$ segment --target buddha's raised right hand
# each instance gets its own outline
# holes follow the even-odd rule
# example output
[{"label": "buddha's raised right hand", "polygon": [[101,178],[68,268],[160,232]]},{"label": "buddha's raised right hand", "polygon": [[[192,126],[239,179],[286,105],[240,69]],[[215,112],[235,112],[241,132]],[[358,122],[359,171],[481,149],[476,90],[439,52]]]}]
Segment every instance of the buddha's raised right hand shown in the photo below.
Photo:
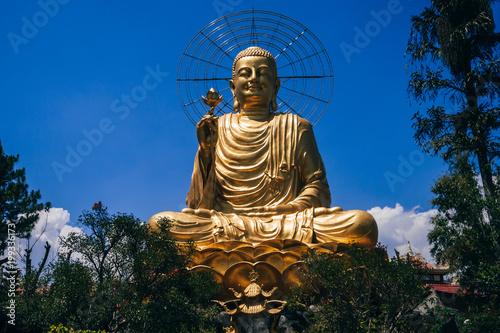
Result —
[{"label": "buddha's raised right hand", "polygon": [[204,158],[208,158],[215,147],[217,141],[218,135],[218,117],[213,115],[210,111],[197,123],[196,128],[197,136],[201,150],[202,155]]}]

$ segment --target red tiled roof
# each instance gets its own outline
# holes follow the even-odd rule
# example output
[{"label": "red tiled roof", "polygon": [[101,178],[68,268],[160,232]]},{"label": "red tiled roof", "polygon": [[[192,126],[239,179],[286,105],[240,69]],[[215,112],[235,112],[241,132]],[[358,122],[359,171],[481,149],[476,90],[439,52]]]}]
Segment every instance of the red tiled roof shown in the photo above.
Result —
[{"label": "red tiled roof", "polygon": [[427,262],[423,260],[419,260],[424,266],[424,267],[430,271],[438,273],[438,272],[441,273],[447,274],[449,269],[448,267],[444,266],[437,266]]},{"label": "red tiled roof", "polygon": [[460,287],[459,285],[441,284],[428,284],[428,286],[437,291],[449,293],[453,293],[452,294],[457,292],[460,291]]},{"label": "red tiled roof", "polygon": [[415,261],[413,262],[418,262],[431,274],[440,274],[444,275],[448,274],[449,268],[448,266],[440,266],[434,265],[424,260],[424,258],[418,253],[412,256],[409,256],[410,260]]},{"label": "red tiled roof", "polygon": [[[426,285],[437,291],[439,291],[449,293],[454,293],[459,292],[463,294],[466,294],[471,292],[472,291],[459,287],[461,286],[454,284],[452,285],[444,283],[446,284],[430,284]],[[478,290],[473,290],[472,293],[476,295],[484,294],[481,292],[476,291]]]}]

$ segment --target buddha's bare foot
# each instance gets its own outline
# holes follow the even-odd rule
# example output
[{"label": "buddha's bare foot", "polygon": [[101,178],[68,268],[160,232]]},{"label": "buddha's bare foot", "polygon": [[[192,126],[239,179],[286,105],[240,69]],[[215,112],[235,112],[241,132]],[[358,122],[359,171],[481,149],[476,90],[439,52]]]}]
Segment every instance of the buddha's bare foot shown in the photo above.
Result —
[{"label": "buddha's bare foot", "polygon": [[325,215],[342,212],[344,210],[340,207],[333,207],[329,208],[325,207],[317,207],[319,208],[314,208],[314,215],[316,216]]},{"label": "buddha's bare foot", "polygon": [[188,214],[192,214],[197,216],[210,218],[211,216],[211,210],[206,209],[202,208],[196,209],[188,208],[184,208],[182,211],[182,213]]}]

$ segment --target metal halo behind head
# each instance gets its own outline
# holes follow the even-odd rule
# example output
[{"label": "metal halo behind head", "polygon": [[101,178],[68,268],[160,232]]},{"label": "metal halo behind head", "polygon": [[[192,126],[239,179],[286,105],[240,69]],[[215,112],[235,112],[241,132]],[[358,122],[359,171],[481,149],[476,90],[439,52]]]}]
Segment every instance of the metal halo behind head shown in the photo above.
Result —
[{"label": "metal halo behind head", "polygon": [[235,57],[240,51],[251,46],[258,46],[271,52],[275,57],[281,85],[278,95],[278,112],[292,112],[310,121],[313,126],[319,121],[327,108],[333,92],[333,73],[330,59],[320,40],[308,29],[298,22],[284,15],[268,11],[251,9],[230,14],[213,21],[201,30],[190,42],[184,51],[179,64],[177,75],[177,86],[179,98],[184,111],[194,125],[208,112],[202,101],[202,96],[212,87],[224,97],[223,101],[215,110],[215,115],[220,115],[232,111],[233,97],[228,85],[232,75],[232,64]]}]

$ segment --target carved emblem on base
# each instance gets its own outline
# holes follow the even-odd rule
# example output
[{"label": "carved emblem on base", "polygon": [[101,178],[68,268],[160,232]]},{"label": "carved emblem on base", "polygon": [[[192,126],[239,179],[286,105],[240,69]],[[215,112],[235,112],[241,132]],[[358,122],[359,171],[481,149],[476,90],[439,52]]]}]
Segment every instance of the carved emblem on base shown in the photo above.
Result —
[{"label": "carved emblem on base", "polygon": [[[308,244],[295,240],[272,240],[257,244],[236,241],[218,242],[199,249],[195,252],[191,270],[211,270],[223,289],[215,301],[222,306],[227,314],[231,316],[234,332],[238,332],[238,322],[245,321],[242,317],[259,318],[271,326],[276,325],[277,317],[286,305],[285,296],[293,287],[301,285],[304,281],[304,276],[302,272],[304,265],[302,258],[305,253],[309,251],[335,253],[338,257],[342,256],[341,251],[345,248],[345,244],[334,242],[315,244]],[[269,332],[274,331],[269,326]]]}]

